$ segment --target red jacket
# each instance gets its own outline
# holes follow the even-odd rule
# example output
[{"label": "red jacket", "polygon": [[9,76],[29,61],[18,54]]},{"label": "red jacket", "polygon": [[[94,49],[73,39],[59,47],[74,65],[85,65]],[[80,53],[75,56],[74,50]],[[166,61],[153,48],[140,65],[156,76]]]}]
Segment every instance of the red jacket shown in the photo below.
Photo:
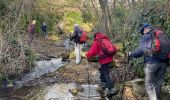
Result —
[{"label": "red jacket", "polygon": [[28,28],[28,32],[32,34],[36,33],[35,32],[35,25],[34,24],[30,24]]},{"label": "red jacket", "polygon": [[[97,34],[99,33],[97,33],[92,45],[88,52],[86,54],[87,58],[91,58],[98,55],[99,56],[103,55],[103,53],[99,46],[99,42],[98,44],[97,39],[108,39],[109,41],[109,39],[105,34],[101,33]],[[109,63],[113,61],[113,56],[108,56],[110,57],[104,57],[106,58],[99,59],[100,64],[104,64]]]}]

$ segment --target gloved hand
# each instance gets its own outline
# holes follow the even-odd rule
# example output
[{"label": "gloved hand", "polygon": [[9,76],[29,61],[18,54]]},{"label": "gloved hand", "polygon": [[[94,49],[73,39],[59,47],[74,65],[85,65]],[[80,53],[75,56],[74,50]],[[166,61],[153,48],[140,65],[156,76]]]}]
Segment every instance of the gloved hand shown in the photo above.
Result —
[{"label": "gloved hand", "polygon": [[87,53],[88,52],[83,52],[82,55],[84,57],[87,59],[87,55],[86,57]]},{"label": "gloved hand", "polygon": [[85,52],[85,56],[87,60],[88,59],[87,56],[87,52]]},{"label": "gloved hand", "polygon": [[130,57],[131,53],[132,52],[127,52],[126,55],[126,57]]}]

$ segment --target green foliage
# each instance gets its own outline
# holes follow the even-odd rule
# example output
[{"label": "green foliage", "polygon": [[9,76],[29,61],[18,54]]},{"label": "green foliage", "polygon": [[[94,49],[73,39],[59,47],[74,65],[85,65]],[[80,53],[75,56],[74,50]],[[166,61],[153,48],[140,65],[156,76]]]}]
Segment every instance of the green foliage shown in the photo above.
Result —
[{"label": "green foliage", "polygon": [[138,62],[141,61],[139,59],[135,62],[137,63],[134,63],[135,74],[140,78],[144,78],[145,74],[144,76],[144,67],[143,60],[141,60],[143,62]]},{"label": "green foliage", "polygon": [[12,80],[11,80],[4,75],[2,74],[0,74],[0,86],[4,85],[3,84],[2,85],[3,81],[7,81],[7,83],[12,83]]},{"label": "green foliage", "polygon": [[[117,4],[115,10],[111,11],[113,12],[113,19],[114,19],[112,23],[113,23],[112,29],[116,36],[120,36],[120,38],[118,38],[116,42],[120,43],[123,47],[121,48],[121,52],[126,52],[135,50],[139,45],[139,43],[140,33],[138,32],[141,27],[144,23],[148,23],[152,25],[157,28],[161,28],[162,29],[170,35],[170,15],[168,6],[170,6],[166,1],[158,0],[155,2],[156,1],[152,1],[145,3],[142,4],[140,3],[135,6],[133,6],[129,8],[123,7],[123,4],[118,6]],[[144,77],[143,65],[143,58],[139,58],[141,59],[136,59],[132,61],[134,65],[135,73],[136,71],[137,76],[142,77]]]},{"label": "green foliage", "polygon": [[168,84],[166,85],[170,85],[170,66],[169,68],[168,66],[167,71],[165,75],[165,82]]},{"label": "green foliage", "polygon": [[0,16],[3,16],[4,15],[6,11],[5,10],[7,9],[7,5],[9,2],[9,0],[0,0]]},{"label": "green foliage", "polygon": [[29,66],[31,67],[34,66],[34,61],[36,60],[36,56],[34,52],[30,49],[29,48],[25,48],[25,54],[27,59],[28,65]]},{"label": "green foliage", "polygon": [[14,35],[9,35],[9,37],[8,37],[11,44],[14,45],[18,45],[18,38],[17,34],[12,34]]},{"label": "green foliage", "polygon": [[91,13],[87,12],[83,11],[85,12],[82,12],[82,16],[83,20],[84,23],[88,22],[92,22],[93,20],[93,15]]},{"label": "green foliage", "polygon": [[63,21],[65,24],[65,28],[67,32],[73,32],[73,25],[76,23],[80,24],[84,22],[83,21],[82,17],[81,12],[75,11],[68,11],[64,13]]}]

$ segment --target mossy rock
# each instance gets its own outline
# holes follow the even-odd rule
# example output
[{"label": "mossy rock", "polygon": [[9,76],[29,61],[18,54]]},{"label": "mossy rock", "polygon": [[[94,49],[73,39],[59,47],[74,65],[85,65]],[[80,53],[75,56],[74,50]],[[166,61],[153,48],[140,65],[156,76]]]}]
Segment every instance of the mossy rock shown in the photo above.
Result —
[{"label": "mossy rock", "polygon": [[161,99],[164,100],[169,100],[170,96],[170,93],[163,91],[161,93]]},{"label": "mossy rock", "polygon": [[139,81],[137,82],[132,85],[133,87],[133,93],[135,97],[144,97],[146,93],[145,88],[144,81]]},{"label": "mossy rock", "polygon": [[74,52],[70,52],[70,54],[69,58],[71,59],[75,59],[76,57]]},{"label": "mossy rock", "polygon": [[61,56],[62,60],[66,60],[69,59],[70,54],[68,53],[62,53]]},{"label": "mossy rock", "polygon": [[145,83],[143,79],[134,79],[136,80],[129,81],[125,84],[132,87],[132,90],[133,94],[136,98],[145,97],[146,92],[145,89]]},{"label": "mossy rock", "polygon": [[167,85],[170,85],[170,67],[168,67],[167,70],[165,78],[165,81]]}]

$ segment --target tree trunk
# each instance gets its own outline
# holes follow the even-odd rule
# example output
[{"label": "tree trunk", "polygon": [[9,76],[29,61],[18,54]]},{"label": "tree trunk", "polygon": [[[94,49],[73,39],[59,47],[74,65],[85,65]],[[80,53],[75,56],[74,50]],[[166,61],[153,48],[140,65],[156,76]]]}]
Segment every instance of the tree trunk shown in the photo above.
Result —
[{"label": "tree trunk", "polygon": [[111,18],[110,13],[108,5],[108,0],[99,0],[100,5],[102,12],[102,18],[100,22],[100,26],[102,27],[100,27],[104,33],[105,32],[108,36],[112,37],[110,28],[111,24],[110,26]]}]

